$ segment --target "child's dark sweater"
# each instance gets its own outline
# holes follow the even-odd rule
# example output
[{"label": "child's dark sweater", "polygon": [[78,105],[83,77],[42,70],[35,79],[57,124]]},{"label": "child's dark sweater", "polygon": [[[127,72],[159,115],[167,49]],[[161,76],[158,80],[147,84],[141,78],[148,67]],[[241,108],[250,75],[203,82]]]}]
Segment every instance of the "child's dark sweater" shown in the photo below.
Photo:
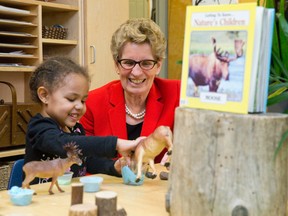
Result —
[{"label": "child's dark sweater", "polygon": [[[32,117],[28,125],[26,137],[26,146],[24,159],[24,163],[31,161],[36,161],[49,160],[57,158],[67,158],[66,151],[62,148],[66,143],[74,142],[82,152],[82,156],[83,162],[81,166],[76,165],[72,165],[71,169],[74,173],[74,177],[82,176],[86,174],[86,163],[92,158],[96,156],[99,157],[105,157],[112,158],[117,156],[116,145],[117,141],[117,137],[113,136],[100,137],[92,136],[86,136],[82,125],[78,123],[73,128],[69,128],[71,133],[63,132],[58,125],[53,119],[44,117],[39,113],[33,117]],[[112,167],[110,164],[106,174],[115,175],[116,170],[108,170]],[[89,166],[93,166],[97,167],[97,164],[89,163]],[[88,169],[92,170],[95,168],[91,167]]]}]

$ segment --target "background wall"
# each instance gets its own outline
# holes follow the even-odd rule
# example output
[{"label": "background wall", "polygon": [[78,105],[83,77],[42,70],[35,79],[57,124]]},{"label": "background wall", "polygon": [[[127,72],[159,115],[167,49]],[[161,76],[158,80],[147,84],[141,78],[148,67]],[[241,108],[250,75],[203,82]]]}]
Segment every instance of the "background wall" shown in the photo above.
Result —
[{"label": "background wall", "polygon": [[182,59],[183,55],[184,35],[185,18],[186,10],[186,6],[192,4],[192,0],[169,0],[168,9],[168,37],[169,35],[168,44],[168,78],[173,79],[180,79],[181,77],[182,64],[177,63]]},{"label": "background wall", "polygon": [[192,0],[129,0],[129,17],[149,17],[153,19],[160,27],[165,34],[168,41],[167,57],[165,60],[163,67],[161,71],[160,76],[172,79],[180,79],[181,77],[182,64],[179,64],[179,61],[182,60],[184,40],[184,32],[185,20],[186,6],[192,4]]},{"label": "background wall", "polygon": [[[168,2],[170,1],[164,0],[129,0],[129,16],[130,18],[137,17],[143,17],[150,18],[156,22],[158,24],[165,35],[166,39],[168,39]],[[159,76],[167,78],[168,76],[168,51],[166,54],[166,59],[164,59],[161,70]]]}]

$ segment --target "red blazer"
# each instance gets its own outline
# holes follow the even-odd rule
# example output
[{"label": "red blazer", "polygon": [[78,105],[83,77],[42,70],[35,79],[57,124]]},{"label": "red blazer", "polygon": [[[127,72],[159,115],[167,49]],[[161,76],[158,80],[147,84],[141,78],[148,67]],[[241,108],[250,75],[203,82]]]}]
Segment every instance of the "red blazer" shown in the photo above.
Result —
[{"label": "red blazer", "polygon": [[[87,111],[81,119],[80,122],[85,129],[87,135],[91,135],[104,136],[113,135],[127,140],[126,118],[124,94],[120,79],[109,83],[97,89],[90,91],[86,101]],[[156,77],[147,98],[146,111],[142,128],[141,136],[147,136],[153,132],[159,124],[169,126],[173,131],[175,108],[179,106],[180,88],[180,80],[173,80],[163,79]],[[164,154],[164,150],[159,156],[155,158],[155,162],[159,162]]]}]

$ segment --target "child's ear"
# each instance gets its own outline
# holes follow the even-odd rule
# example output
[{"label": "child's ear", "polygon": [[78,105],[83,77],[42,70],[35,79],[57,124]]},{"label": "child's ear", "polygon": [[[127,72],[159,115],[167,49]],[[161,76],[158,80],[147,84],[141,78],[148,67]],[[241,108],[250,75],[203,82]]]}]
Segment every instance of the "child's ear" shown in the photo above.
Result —
[{"label": "child's ear", "polygon": [[37,89],[37,93],[39,98],[42,102],[42,103],[47,104],[49,95],[49,93],[47,89],[44,87],[42,86]]}]

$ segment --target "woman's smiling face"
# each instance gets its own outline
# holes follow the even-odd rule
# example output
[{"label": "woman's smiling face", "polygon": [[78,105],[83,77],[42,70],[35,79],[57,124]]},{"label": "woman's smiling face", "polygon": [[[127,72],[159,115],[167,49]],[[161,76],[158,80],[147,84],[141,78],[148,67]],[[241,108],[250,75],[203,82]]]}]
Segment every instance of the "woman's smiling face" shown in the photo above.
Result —
[{"label": "woman's smiling face", "polygon": [[[157,61],[157,62],[153,68],[149,70],[143,70],[138,63],[133,68],[128,70],[121,67],[119,63],[117,65],[117,69],[119,73],[121,83],[123,88],[128,94],[142,95],[148,94],[153,83],[155,76],[159,74],[161,69],[162,63],[161,61]],[[148,43],[138,44],[129,42],[124,46],[122,51],[122,55],[118,60],[124,59],[128,59],[133,60],[137,62],[144,60],[156,60],[153,56],[151,47]]]}]

